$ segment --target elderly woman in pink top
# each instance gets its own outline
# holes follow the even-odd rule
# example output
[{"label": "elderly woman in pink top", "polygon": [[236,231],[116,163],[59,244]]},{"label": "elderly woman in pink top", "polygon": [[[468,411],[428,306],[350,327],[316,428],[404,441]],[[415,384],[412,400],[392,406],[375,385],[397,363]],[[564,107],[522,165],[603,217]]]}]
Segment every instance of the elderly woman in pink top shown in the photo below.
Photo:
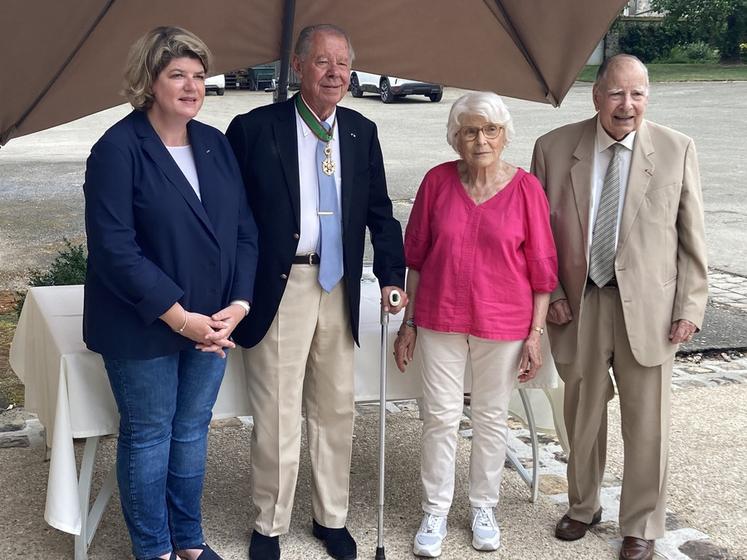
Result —
[{"label": "elderly woman in pink top", "polygon": [[426,173],[418,192],[405,234],[408,303],[403,324],[395,341],[395,359],[403,372],[417,350],[422,375],[424,419],[421,472],[424,516],[414,542],[415,555],[439,557],[454,489],[457,432],[462,412],[465,367],[469,362],[472,372],[471,408],[473,429],[469,491],[474,549],[495,551],[500,545],[500,533],[493,511],[497,504],[506,450],[508,403],[516,383],[533,379],[542,363],[540,346],[550,294],[557,284],[557,259],[549,222],[548,202],[537,178],[500,158],[514,133],[510,114],[500,97],[490,92],[473,92],[460,97],[452,106],[447,127],[447,141],[459,153],[460,159],[438,165]]}]

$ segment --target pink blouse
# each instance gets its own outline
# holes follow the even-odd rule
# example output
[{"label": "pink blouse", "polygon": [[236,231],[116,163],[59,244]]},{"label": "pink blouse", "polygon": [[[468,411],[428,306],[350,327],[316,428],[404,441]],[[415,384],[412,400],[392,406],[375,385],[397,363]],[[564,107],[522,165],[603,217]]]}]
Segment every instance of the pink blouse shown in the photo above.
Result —
[{"label": "pink blouse", "polygon": [[407,266],[421,273],[413,311],[417,325],[437,331],[469,334],[482,338],[500,340],[520,340],[528,337],[533,311],[533,292],[551,292],[557,285],[557,257],[549,221],[549,207],[544,191],[536,177],[520,169],[506,186],[492,198],[477,206],[467,194],[459,179],[456,160],[436,166],[426,174],[418,191],[405,233],[405,250]]}]

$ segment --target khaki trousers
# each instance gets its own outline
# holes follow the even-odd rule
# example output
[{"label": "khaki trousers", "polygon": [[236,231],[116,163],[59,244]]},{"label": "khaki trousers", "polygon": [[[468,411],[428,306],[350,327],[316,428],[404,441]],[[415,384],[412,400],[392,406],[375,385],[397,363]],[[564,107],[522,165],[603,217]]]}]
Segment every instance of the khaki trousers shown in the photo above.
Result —
[{"label": "khaki trousers", "polygon": [[579,350],[572,364],[555,364],[565,384],[564,416],[570,444],[568,467],[569,517],[588,524],[600,506],[600,492],[605,468],[607,437],[607,403],[614,397],[614,385],[609,373],[611,366],[620,399],[622,433],[624,446],[624,469],[619,520],[621,535],[653,540],[664,535],[665,520],[670,404],[670,391],[673,357],[656,367],[642,367],[632,355],[627,335],[619,292],[616,288],[586,287],[582,315],[579,327]]},{"label": "khaki trousers", "polygon": [[469,476],[469,502],[472,507],[493,507],[497,505],[506,453],[508,407],[512,391],[516,384],[523,341],[498,341],[482,339],[464,334],[439,332],[419,327],[416,348],[421,369],[423,394],[423,426],[421,476],[423,491],[422,508],[426,513],[447,516],[453,499],[458,428],[463,411],[465,366],[470,363],[472,371],[471,410],[473,432]]},{"label": "khaki trousers", "polygon": [[251,459],[253,478],[253,501],[259,512],[255,522],[256,530],[267,537],[288,533],[299,466],[302,427],[301,422],[302,404],[305,411],[308,443],[312,472],[312,514],[319,524],[332,528],[344,527],[347,515],[350,466],[354,418],[354,380],[353,365],[354,347],[343,280],[328,295],[318,284],[318,266],[293,265],[279,309],[268,332],[259,344],[242,352],[248,375],[249,401],[254,417]]}]

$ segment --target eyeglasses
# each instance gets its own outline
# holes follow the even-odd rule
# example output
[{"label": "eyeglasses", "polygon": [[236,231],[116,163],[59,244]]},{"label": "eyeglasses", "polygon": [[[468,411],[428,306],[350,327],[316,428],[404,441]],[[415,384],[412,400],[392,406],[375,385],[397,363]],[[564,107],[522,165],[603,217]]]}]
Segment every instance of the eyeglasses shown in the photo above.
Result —
[{"label": "eyeglasses", "polygon": [[477,137],[479,132],[481,131],[486,139],[494,139],[498,137],[503,129],[503,127],[493,123],[489,123],[480,127],[460,127],[459,132],[463,139],[467,141],[474,141]]}]

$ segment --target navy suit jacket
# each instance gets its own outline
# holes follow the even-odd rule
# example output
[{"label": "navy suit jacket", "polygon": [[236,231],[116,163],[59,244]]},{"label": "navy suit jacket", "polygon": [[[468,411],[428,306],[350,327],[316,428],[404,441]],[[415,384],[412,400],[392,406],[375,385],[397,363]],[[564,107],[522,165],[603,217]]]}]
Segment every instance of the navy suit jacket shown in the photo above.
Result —
[{"label": "navy suit jacket", "polygon": [[[292,100],[262,107],[236,117],[229,126],[226,135],[236,154],[243,176],[250,204],[259,228],[259,256],[254,302],[249,317],[234,331],[234,339],[245,347],[254,346],[264,337],[277,312],[297,248],[300,231],[300,189],[295,106]],[[373,270],[381,286],[404,286],[405,267],[401,226],[393,216],[391,201],[388,196],[382,156],[375,124],[355,111],[337,106],[337,117],[342,167],[341,187],[344,278],[346,285],[353,338],[358,342],[360,287],[366,226],[370,231],[374,254]]]},{"label": "navy suit jacket", "polygon": [[194,342],[172,331],[159,317],[178,300],[188,311],[211,315],[235,299],[252,300],[257,256],[257,229],[247,202],[239,169],[227,140],[218,130],[193,120],[187,126],[200,184],[200,200],[149,122],[145,113],[134,111],[107,131],[93,147],[88,159],[84,186],[88,260],[84,302],[83,335],[88,348],[111,358],[145,359],[169,354],[194,346]]}]

